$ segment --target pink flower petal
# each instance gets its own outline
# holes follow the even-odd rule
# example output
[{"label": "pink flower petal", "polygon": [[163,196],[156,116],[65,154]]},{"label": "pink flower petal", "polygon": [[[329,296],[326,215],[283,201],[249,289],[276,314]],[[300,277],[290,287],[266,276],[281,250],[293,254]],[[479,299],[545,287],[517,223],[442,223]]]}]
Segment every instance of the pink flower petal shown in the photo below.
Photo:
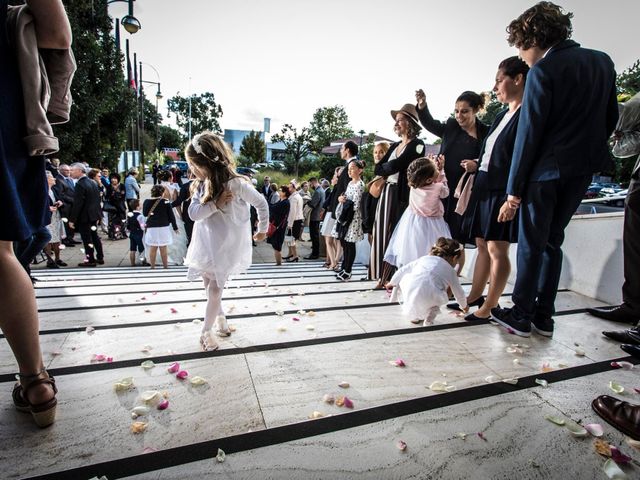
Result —
[{"label": "pink flower petal", "polygon": [[141,297],[140,300],[146,300],[146,297]]},{"label": "pink flower petal", "polygon": [[174,314],[179,312],[174,308],[171,308],[170,311]]},{"label": "pink flower petal", "polygon": [[405,362],[401,359],[396,359],[394,363],[395,363],[396,366],[400,367],[404,367],[406,366]]},{"label": "pink flower petal", "polygon": [[169,366],[167,370],[170,373],[176,373],[180,370],[180,366],[178,362],[175,362]]},{"label": "pink flower petal", "polygon": [[349,399],[349,398],[345,396],[344,399],[344,406],[348,408],[354,408],[354,406],[353,401]]},{"label": "pink flower petal", "polygon": [[152,453],[157,451],[158,450],[152,447],[145,447],[142,452],[144,454]]},{"label": "pink flower petal", "polygon": [[296,317],[293,317],[292,320],[295,321],[300,321],[300,318]]},{"label": "pink flower petal", "polygon": [[94,361],[101,362],[106,360],[106,356],[103,354],[94,354],[92,358]]},{"label": "pink flower petal", "polygon": [[169,401],[166,398],[157,405],[157,409],[160,410],[164,410],[168,408],[169,406]]},{"label": "pink flower petal", "polygon": [[399,440],[396,445],[399,450],[404,452],[407,448],[407,444],[404,441],[400,440]]},{"label": "pink flower petal", "polygon": [[604,434],[603,427],[599,424],[587,424],[583,426],[592,436],[596,437],[600,437]]},{"label": "pink flower petal", "polygon": [[616,447],[611,445],[610,447],[611,451],[611,459],[617,464],[626,464],[630,463],[632,459],[628,456],[623,453]]},{"label": "pink flower petal", "polygon": [[185,370],[181,370],[176,374],[176,378],[183,380],[188,377],[189,373]]},{"label": "pink flower petal", "polygon": [[477,432],[477,436],[481,439],[485,441],[485,442],[488,441],[484,435],[483,432]]},{"label": "pink flower petal", "polygon": [[158,292],[152,292],[152,295],[157,295]]},{"label": "pink flower petal", "polygon": [[113,362],[113,357],[106,357],[106,362],[111,363]]}]

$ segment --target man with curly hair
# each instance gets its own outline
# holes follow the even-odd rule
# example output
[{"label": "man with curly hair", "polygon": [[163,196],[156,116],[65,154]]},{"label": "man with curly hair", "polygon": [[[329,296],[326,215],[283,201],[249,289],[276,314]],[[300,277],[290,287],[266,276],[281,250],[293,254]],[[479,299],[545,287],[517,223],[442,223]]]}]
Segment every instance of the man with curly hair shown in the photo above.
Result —
[{"label": "man with curly hair", "polygon": [[507,189],[508,197],[500,212],[499,221],[510,221],[520,207],[520,219],[517,258],[517,276],[512,298],[514,305],[511,309],[492,308],[492,317],[511,332],[524,337],[530,336],[532,329],[543,336],[552,337],[554,328],[554,305],[561,271],[564,231],[590,183],[593,173],[603,170],[610,161],[607,141],[614,129],[618,118],[615,81],[616,75],[612,60],[603,52],[586,49],[570,39],[572,31],[572,13],[565,13],[558,5],[544,1],[528,9],[507,27],[509,44],[517,48],[520,56],[530,67],[522,105]]}]

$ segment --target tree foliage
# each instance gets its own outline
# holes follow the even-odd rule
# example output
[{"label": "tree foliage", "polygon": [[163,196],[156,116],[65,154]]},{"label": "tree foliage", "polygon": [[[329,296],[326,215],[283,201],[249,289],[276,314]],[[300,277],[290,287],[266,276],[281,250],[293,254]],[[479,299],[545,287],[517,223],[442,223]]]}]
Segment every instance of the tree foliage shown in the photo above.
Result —
[{"label": "tree foliage", "polygon": [[293,174],[297,177],[299,170],[299,166],[301,159],[307,156],[311,151],[311,139],[309,131],[305,126],[298,133],[298,129],[289,124],[285,124],[280,133],[271,136],[271,142],[275,143],[282,142],[285,146],[285,152],[287,156],[289,156],[294,166]]},{"label": "tree foliage", "polygon": [[[219,120],[223,115],[222,107],[216,103],[214,94],[210,92],[191,96],[191,125],[192,135],[208,130],[218,134],[222,133]],[[188,141],[189,109],[189,97],[184,97],[177,95],[168,100],[168,110],[176,115],[176,122],[178,126],[183,132],[183,140]]]},{"label": "tree foliage", "polygon": [[495,119],[498,114],[505,108],[505,105],[499,102],[495,93],[492,91],[490,95],[490,100],[486,106],[483,114],[478,118],[487,125],[491,125]]},{"label": "tree foliage", "polygon": [[117,50],[113,34],[113,23],[107,12],[107,0],[76,0],[65,3],[73,33],[73,51],[78,65],[71,88],[73,102],[70,119],[68,123],[54,127],[54,132],[60,141],[60,151],[58,157],[64,162],[83,160],[95,165],[100,164],[114,168],[121,151],[125,149],[127,141],[130,136],[130,125],[135,117],[135,94],[126,84],[122,67],[122,53]]},{"label": "tree foliage", "polygon": [[240,154],[249,159],[254,163],[259,163],[264,161],[266,152],[266,147],[264,141],[262,140],[261,133],[252,130],[249,134],[243,138],[240,148]]},{"label": "tree foliage", "polygon": [[616,81],[618,96],[625,96],[621,100],[625,100],[639,92],[640,92],[640,58],[631,66],[618,75]]},{"label": "tree foliage", "polygon": [[355,134],[349,123],[348,115],[342,106],[336,105],[335,106],[318,108],[314,114],[309,127],[311,150],[317,153],[321,152],[322,148],[329,145],[333,141],[338,139],[351,137]]},{"label": "tree foliage", "polygon": [[158,149],[162,150],[164,148],[174,148],[181,149],[184,145],[182,134],[177,130],[169,126],[161,125],[159,128],[159,136]]}]

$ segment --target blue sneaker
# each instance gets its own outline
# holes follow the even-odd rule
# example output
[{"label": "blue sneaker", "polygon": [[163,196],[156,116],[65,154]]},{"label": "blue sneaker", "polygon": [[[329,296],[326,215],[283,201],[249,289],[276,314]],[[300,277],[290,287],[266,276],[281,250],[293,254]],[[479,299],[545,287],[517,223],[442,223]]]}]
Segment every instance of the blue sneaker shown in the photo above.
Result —
[{"label": "blue sneaker", "polygon": [[497,307],[491,309],[491,318],[507,329],[508,332],[523,337],[530,337],[531,333],[531,322],[524,320],[513,318],[512,309],[508,308],[504,309]]}]

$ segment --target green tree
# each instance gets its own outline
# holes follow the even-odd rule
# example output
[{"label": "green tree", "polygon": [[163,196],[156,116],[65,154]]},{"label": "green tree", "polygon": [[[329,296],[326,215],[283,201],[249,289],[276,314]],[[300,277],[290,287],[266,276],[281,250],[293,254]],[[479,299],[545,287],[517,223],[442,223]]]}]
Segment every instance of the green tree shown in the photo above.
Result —
[{"label": "green tree", "polygon": [[176,148],[181,149],[184,145],[182,134],[177,130],[169,126],[164,125],[160,125],[159,130],[159,138],[158,147],[161,151],[164,148]]},{"label": "green tree", "polygon": [[492,124],[496,117],[505,107],[505,105],[499,102],[497,99],[495,92],[492,91],[490,95],[490,101],[486,106],[485,111],[479,118],[482,122],[488,125]]},{"label": "green tree", "polygon": [[249,159],[254,163],[260,163],[264,161],[266,152],[266,147],[264,141],[262,140],[261,133],[252,130],[249,134],[243,138],[240,148],[240,154]]},{"label": "green tree", "polygon": [[54,132],[60,141],[59,157],[64,163],[83,159],[94,165],[101,163],[111,168],[115,167],[121,151],[125,149],[130,133],[130,126],[135,117],[136,106],[134,91],[127,86],[122,69],[122,54],[116,47],[113,35],[113,23],[107,12],[106,0],[76,0],[72,2],[64,2],[73,32],[73,49],[77,64],[77,70],[74,77],[71,89],[73,100],[70,119],[68,123],[54,127]]},{"label": "green tree", "polygon": [[[192,135],[208,130],[217,133],[222,133],[219,120],[223,115],[222,107],[216,103],[214,94],[210,92],[206,92],[201,95],[191,95],[191,125]],[[176,122],[178,127],[182,129],[184,142],[188,140],[189,111],[189,97],[182,97],[177,95],[168,100],[168,110],[176,115]]]},{"label": "green tree", "polygon": [[640,92],[640,58],[631,66],[618,75],[616,81],[618,95],[623,97],[619,99],[624,101],[639,92]]},{"label": "green tree", "polygon": [[298,177],[299,167],[301,159],[307,156],[312,151],[310,142],[311,140],[309,130],[305,127],[302,128],[298,134],[298,129],[289,124],[285,124],[280,133],[271,136],[271,142],[274,143],[282,142],[285,146],[285,154],[290,157],[291,161],[293,164],[293,172],[296,178]]},{"label": "green tree", "polygon": [[342,106],[336,105],[331,107],[322,107],[317,109],[309,126],[309,132],[311,139],[311,150],[319,154],[324,147],[330,145],[331,142],[338,139],[351,137],[355,134],[349,123],[348,115]]}]

